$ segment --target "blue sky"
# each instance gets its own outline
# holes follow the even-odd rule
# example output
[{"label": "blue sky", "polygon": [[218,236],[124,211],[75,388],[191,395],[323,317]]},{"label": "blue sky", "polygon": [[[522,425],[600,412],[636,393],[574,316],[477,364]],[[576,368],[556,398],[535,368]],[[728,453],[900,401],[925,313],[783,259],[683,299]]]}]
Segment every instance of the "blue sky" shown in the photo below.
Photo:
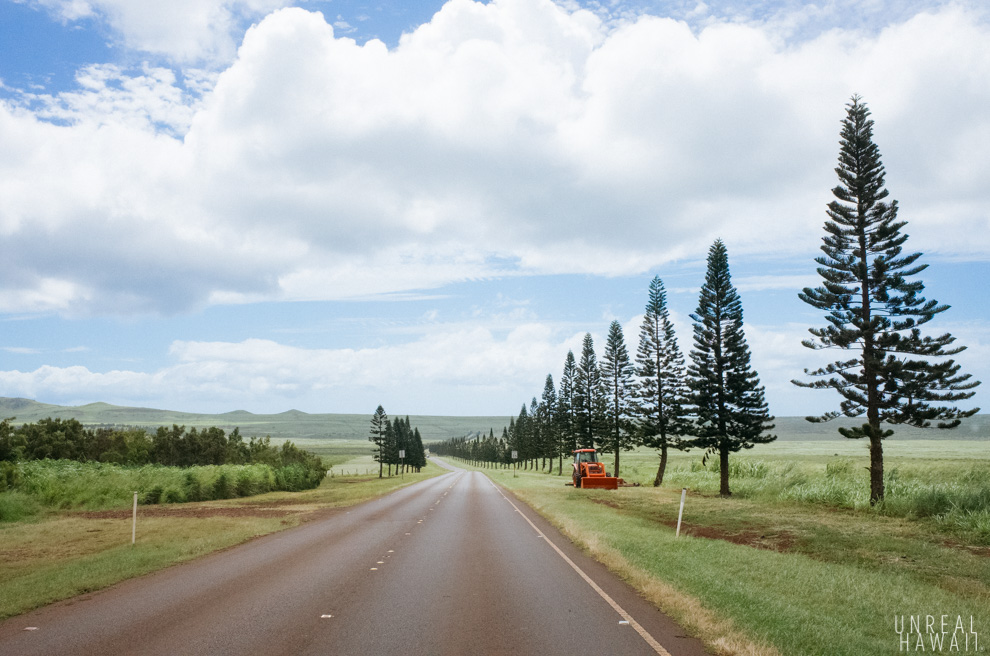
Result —
[{"label": "blue sky", "polygon": [[[247,0],[188,0],[157,4],[130,0],[0,0],[0,274],[0,394],[67,405],[97,401],[205,412],[250,411],[371,412],[381,402],[391,414],[515,414],[590,331],[601,347],[610,321],[621,321],[633,352],[650,278],[662,276],[685,353],[708,245],[722,237],[745,308],[747,337],[773,413],[783,416],[817,413],[838,405],[834,395],[792,387],[788,381],[821,361],[799,341],[824,319],[795,296],[800,287],[817,284],[814,264],[834,177],[839,127],[849,96],[859,92],[871,107],[890,191],[908,224],[908,248],[925,252],[927,295],[954,306],[933,324],[932,332],[950,331],[969,349],[957,358],[976,378],[990,380],[990,265],[990,17],[980,1],[693,2],[502,0],[486,3]],[[972,403],[989,407],[983,388]]]}]

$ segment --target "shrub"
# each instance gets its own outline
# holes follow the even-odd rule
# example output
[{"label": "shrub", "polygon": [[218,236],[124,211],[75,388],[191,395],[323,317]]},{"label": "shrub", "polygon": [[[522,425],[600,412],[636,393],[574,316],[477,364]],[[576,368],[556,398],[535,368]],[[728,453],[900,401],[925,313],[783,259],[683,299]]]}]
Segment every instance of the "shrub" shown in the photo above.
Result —
[{"label": "shrub", "polygon": [[17,491],[8,491],[6,492],[0,492],[0,522],[10,522],[17,521],[31,517],[38,514],[42,511],[42,506],[33,496]]},{"label": "shrub", "polygon": [[220,474],[214,482],[213,489],[213,499],[226,499],[231,498],[232,494],[231,488],[227,476],[225,472],[221,472]]},{"label": "shrub", "polygon": [[140,503],[145,504],[157,504],[161,502],[164,491],[163,487],[160,485],[156,485],[144,493],[140,500]]},{"label": "shrub", "polygon": [[185,496],[186,500],[193,502],[205,500],[202,485],[199,479],[192,471],[186,473],[185,482]]},{"label": "shrub", "polygon": [[20,480],[20,473],[16,463],[4,461],[0,463],[0,492],[17,487]]},{"label": "shrub", "polygon": [[242,497],[251,496],[257,493],[258,486],[251,470],[247,468],[242,468],[237,477],[235,486],[237,495]]},{"label": "shrub", "polygon": [[184,494],[178,488],[168,487],[161,496],[161,503],[181,503],[186,500]]}]

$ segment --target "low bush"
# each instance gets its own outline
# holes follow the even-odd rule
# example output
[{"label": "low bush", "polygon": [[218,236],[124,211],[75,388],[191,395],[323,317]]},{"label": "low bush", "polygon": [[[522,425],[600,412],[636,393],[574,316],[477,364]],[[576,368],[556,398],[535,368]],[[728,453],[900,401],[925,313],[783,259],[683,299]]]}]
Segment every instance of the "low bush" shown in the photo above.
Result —
[{"label": "low bush", "polygon": [[231,488],[227,476],[225,472],[221,472],[219,476],[214,480],[212,491],[212,499],[227,499],[231,497]]},{"label": "low bush", "polygon": [[170,486],[169,488],[165,489],[161,496],[160,503],[182,503],[186,501],[185,496],[181,490]]},{"label": "low bush", "polygon": [[0,492],[15,488],[20,478],[19,470],[14,462],[0,462]]},{"label": "low bush", "polygon": [[163,487],[160,485],[156,485],[145,493],[140,499],[141,504],[157,504],[161,502],[164,491]]},{"label": "low bush", "polygon": [[7,491],[0,493],[0,523],[17,521],[37,515],[42,511],[42,507],[36,498],[28,494],[16,491]]}]

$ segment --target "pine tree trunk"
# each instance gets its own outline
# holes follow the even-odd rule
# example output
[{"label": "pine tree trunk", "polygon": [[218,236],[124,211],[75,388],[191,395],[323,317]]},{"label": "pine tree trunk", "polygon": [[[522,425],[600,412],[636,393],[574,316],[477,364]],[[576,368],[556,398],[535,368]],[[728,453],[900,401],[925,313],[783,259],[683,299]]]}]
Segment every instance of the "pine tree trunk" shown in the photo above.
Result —
[{"label": "pine tree trunk", "polygon": [[653,483],[654,487],[658,487],[662,484],[668,457],[668,449],[666,443],[661,445],[660,462],[655,479]]},{"label": "pine tree trunk", "polygon": [[728,448],[724,446],[720,446],[719,452],[720,460],[720,496],[725,497],[732,496],[729,487],[729,453]]},{"label": "pine tree trunk", "polygon": [[871,427],[870,442],[870,483],[871,489],[870,502],[871,506],[883,501],[885,493],[884,487],[883,468],[883,453],[880,429]]},{"label": "pine tree trunk", "polygon": [[[862,353],[864,376],[867,392],[867,418],[869,423],[871,492],[870,501],[871,507],[884,499],[883,472],[883,454],[882,449],[879,410],[879,382],[876,370],[876,358],[874,354],[874,341],[875,337],[872,327],[870,285],[864,281],[861,292],[863,320],[863,325],[867,327],[863,339],[863,349]],[[859,242],[863,271],[866,271],[865,255],[867,246],[865,230],[859,233]],[[862,221],[862,209],[859,213]]]}]

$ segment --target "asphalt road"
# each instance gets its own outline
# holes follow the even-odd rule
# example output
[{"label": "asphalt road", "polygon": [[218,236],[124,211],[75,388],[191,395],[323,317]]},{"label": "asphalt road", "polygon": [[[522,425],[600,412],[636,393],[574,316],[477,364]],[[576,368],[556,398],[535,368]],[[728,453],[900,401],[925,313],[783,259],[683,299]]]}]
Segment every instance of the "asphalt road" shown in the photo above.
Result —
[{"label": "asphalt road", "polygon": [[594,561],[584,556],[545,521],[481,473],[458,470],[331,516],[95,593],[0,622],[0,655],[219,654],[463,655],[467,654],[658,655],[697,656],[705,653],[701,645]]}]

